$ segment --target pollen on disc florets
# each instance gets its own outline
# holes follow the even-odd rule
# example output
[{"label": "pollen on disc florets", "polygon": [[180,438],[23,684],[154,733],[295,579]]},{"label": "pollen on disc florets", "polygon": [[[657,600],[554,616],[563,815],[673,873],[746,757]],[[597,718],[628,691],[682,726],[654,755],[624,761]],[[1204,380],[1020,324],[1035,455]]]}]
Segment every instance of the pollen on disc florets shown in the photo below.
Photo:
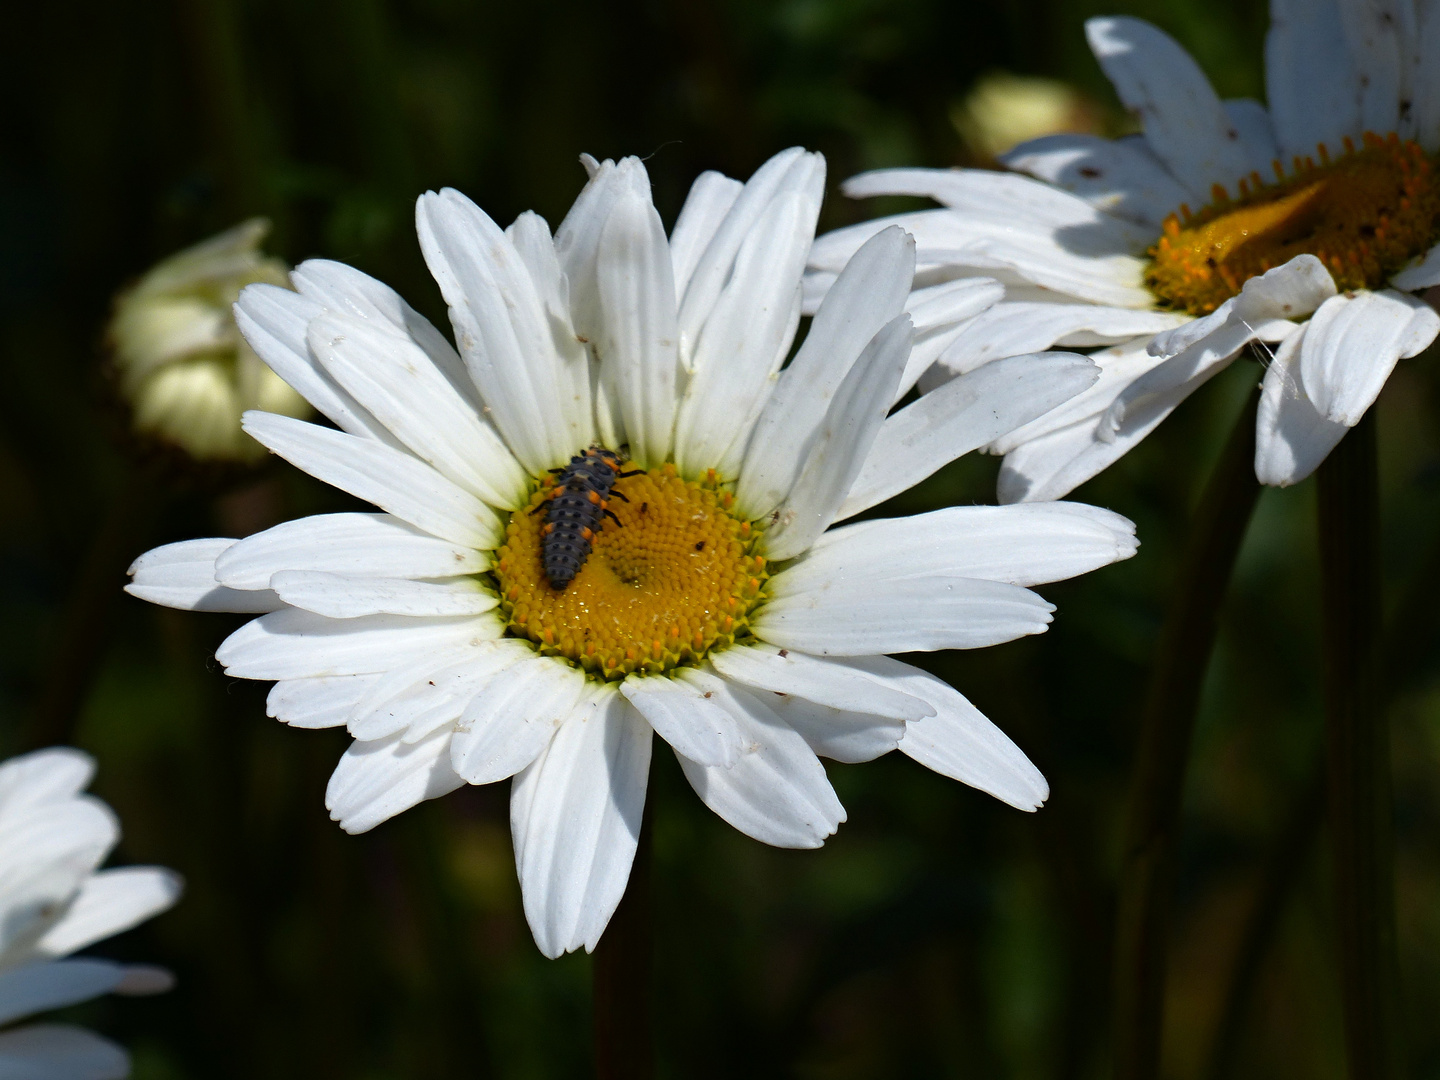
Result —
[{"label": "pollen on disc florets", "polygon": [[[615,680],[632,673],[657,674],[700,661],[710,651],[750,638],[748,617],[760,602],[769,575],[765,558],[756,550],[761,530],[733,514],[734,496],[710,473],[697,482],[681,478],[672,464],[617,480],[613,491],[624,497],[607,501],[619,522],[608,521],[594,534],[591,549],[579,571],[563,590],[556,590],[546,577],[542,560],[543,508],[554,480],[542,480],[527,506],[512,513],[493,573],[510,634],[533,642],[541,653],[565,658],[596,679]],[[637,467],[626,462],[624,472]]]},{"label": "pollen on disc florets", "polygon": [[1295,158],[1288,176],[1278,160],[1272,164],[1278,181],[1265,185],[1257,172],[1239,182],[1239,199],[1232,200],[1220,184],[1212,188],[1213,202],[1194,214],[1184,205],[1164,222],[1162,235],[1151,249],[1146,284],[1164,305],[1196,315],[1205,315],[1239,292],[1245,281],[1306,252],[1319,257],[1341,290],[1380,287],[1411,259],[1431,247],[1440,232],[1440,188],[1434,164],[1418,143],[1366,133],[1360,150],[1347,138],[1343,155],[1332,161],[1323,145],[1316,149],[1319,160]]}]

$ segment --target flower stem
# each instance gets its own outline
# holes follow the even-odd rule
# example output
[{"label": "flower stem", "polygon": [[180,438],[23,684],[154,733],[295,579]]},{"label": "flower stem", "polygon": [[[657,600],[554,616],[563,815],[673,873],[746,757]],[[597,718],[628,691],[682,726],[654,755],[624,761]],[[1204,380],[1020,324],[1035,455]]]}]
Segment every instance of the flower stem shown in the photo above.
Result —
[{"label": "flower stem", "polygon": [[651,1027],[650,976],[653,946],[650,887],[651,839],[651,802],[647,800],[637,849],[625,893],[593,954],[594,1049],[597,1080],[653,1080],[654,1056]]},{"label": "flower stem", "polygon": [[1259,492],[1253,466],[1257,390],[1250,394],[1209,478],[1191,525],[1177,581],[1160,634],[1140,726],[1119,887],[1114,959],[1113,1037],[1116,1080],[1154,1080],[1159,1070],[1169,904],[1181,801],[1202,682],[1217,633],[1220,606]]},{"label": "flower stem", "polygon": [[1305,784],[1264,863],[1255,897],[1246,916],[1235,959],[1226,988],[1224,1003],[1204,1075],[1211,1080],[1227,1080],[1234,1075],[1241,1039],[1244,1033],[1262,964],[1274,940],[1286,908],[1315,849],[1323,813],[1324,799],[1317,761],[1316,776]]},{"label": "flower stem", "polygon": [[1323,684],[1325,693],[1328,820],[1334,868],[1347,1053],[1351,1080],[1390,1080],[1403,1074],[1395,921],[1392,816],[1388,735],[1379,682],[1379,507],[1375,417],[1372,409],[1333,450],[1319,469],[1319,533],[1322,579]]}]

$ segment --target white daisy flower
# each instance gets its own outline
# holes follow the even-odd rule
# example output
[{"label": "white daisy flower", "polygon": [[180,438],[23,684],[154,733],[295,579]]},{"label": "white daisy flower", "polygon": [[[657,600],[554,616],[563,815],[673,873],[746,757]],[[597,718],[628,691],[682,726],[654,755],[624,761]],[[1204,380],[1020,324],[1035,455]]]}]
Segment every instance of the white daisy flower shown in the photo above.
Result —
[{"label": "white daisy flower", "polygon": [[1006,455],[1000,479],[1001,502],[1059,498],[1112,463],[1152,431],[1177,404],[1254,342],[1279,343],[1266,373],[1257,423],[1256,473],[1261,482],[1284,486],[1306,478],[1374,402],[1397,360],[1419,354],[1440,332],[1440,316],[1413,293],[1440,284],[1440,8],[1431,0],[1274,0],[1266,51],[1268,109],[1254,100],[1221,101],[1184,48],[1153,25],[1133,18],[1097,18],[1087,23],[1088,42],[1123,103],[1139,117],[1144,134],[1112,141],[1087,135],[1054,135],[1020,145],[1002,159],[1037,178],[966,170],[897,169],[858,175],[844,186],[850,196],[901,194],[933,197],[947,208],[872,221],[820,237],[812,254],[806,297],[817,301],[849,256],[877,230],[900,223],[918,243],[917,288],[948,280],[1001,281],[1006,295],[990,309],[936,336],[951,339],[925,386],[1006,356],[1061,346],[1109,346],[1091,355],[1104,371],[1097,384],[1048,416],[997,441],[990,449]]},{"label": "white daisy flower", "polygon": [[[701,800],[738,829],[768,844],[816,848],[846,817],[818,757],[860,762],[898,748],[924,764],[1029,811],[1046,798],[1046,783],[1020,750],[949,685],[884,653],[986,646],[1046,629],[1052,607],[1027,587],[1079,574],[1135,552],[1132,523],[1092,506],[967,507],[832,528],[1089,386],[1096,369],[1081,356],[993,364],[940,410],[927,398],[886,417],[907,386],[914,242],[900,229],[881,230],[844,269],[787,367],[800,316],[801,279],[823,191],[823,159],[795,148],[773,157],[745,185],[712,172],[698,178],[667,240],[640,161],[586,162],[592,176],[553,239],[544,219],[526,212],[505,231],[456,190],[423,195],[416,211],[421,248],[448,304],[458,350],[387,287],[344,265],[312,260],[293,272],[297,293],[256,285],[240,297],[237,320],[256,350],[341,430],[250,412],[246,430],[293,464],[381,509],[304,518],[242,540],[197,540],[150,551],[133,566],[132,594],[175,607],[268,613],[232,634],[217,654],[231,676],[275,680],[269,712],[295,727],[347,726],[355,740],[330,781],[326,805],[345,829],[360,833],[428,797],[512,777],[512,829],[526,916],[545,955],[594,946],[622,895],[636,848],[654,731],[670,744]],[[965,283],[911,308],[978,310],[999,292]]]},{"label": "white daisy flower", "polygon": [[[67,956],[136,925],[173,906],[182,890],[178,875],[159,867],[98,868],[120,838],[115,814],[100,800],[82,793],[94,774],[94,763],[86,754],[67,748],[51,748],[0,763],[0,1026],[40,1012],[65,1007],[111,992],[141,994],[169,990],[173,978],[164,969]],[[93,1033],[71,1025],[33,1024],[0,1030],[0,1076],[32,1080],[107,1080],[129,1076],[129,1058],[123,1049]]]}]

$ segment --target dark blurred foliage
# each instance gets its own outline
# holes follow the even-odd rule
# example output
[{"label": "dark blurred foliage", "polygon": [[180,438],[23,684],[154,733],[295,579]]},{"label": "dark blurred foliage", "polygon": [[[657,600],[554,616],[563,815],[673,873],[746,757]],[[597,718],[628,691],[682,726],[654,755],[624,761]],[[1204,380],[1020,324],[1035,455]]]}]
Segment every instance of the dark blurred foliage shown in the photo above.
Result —
[{"label": "dark blurred foliage", "polygon": [[[443,312],[410,230],[413,197],[426,187],[459,186],[504,223],[531,206],[556,225],[584,179],[576,155],[646,154],[662,215],[671,221],[695,172],[712,166],[743,177],[775,150],[800,142],[828,155],[831,183],[866,167],[964,162],[948,110],[989,69],[1061,76],[1115,107],[1080,32],[1093,0],[724,0],[468,4],[455,0],[173,0],[155,5],[65,1],[9,8],[0,53],[0,549],[7,583],[0,611],[0,750],[7,754],[63,737],[99,756],[97,791],[117,808],[126,829],[118,860],[172,865],[190,882],[176,910],[96,951],[173,965],[181,988],[162,999],[104,1000],[71,1013],[134,1047],[138,1079],[568,1077],[589,1072],[589,958],[542,959],[519,912],[503,786],[463,790],[352,839],[326,819],[322,791],[345,734],[288,730],[263,715],[263,686],[224,680],[209,656],[238,619],[153,609],[119,594],[127,560],[156,543],[199,535],[241,535],[295,514],[345,507],[342,497],[279,465],[218,492],[130,464],[94,365],[111,294],[163,255],[257,212],[273,218],[277,254],[342,258],[390,282],[439,322]],[[1060,608],[1050,633],[997,649],[924,658],[1012,734],[1052,779],[1045,810],[1025,816],[894,755],[865,766],[829,766],[851,819],[821,852],[774,851],[744,838],[706,811],[662,752],[653,775],[658,1045],[663,1077],[1083,1078],[1104,1075],[1110,907],[1135,717],[1189,510],[1258,367],[1248,360],[1217,379],[1135,452],[1076,496],[1133,516],[1145,545],[1135,560],[1044,591]],[[1244,549],[1206,689],[1190,782],[1167,1006],[1166,1067],[1175,1078],[1341,1076],[1339,1015],[1319,815],[1311,796],[1319,738],[1314,482],[1264,494]],[[1440,716],[1432,607],[1440,579],[1440,357],[1403,363],[1381,401],[1389,663],[1398,813],[1400,922],[1412,1051],[1422,1077],[1440,1073]],[[1190,46],[1225,95],[1259,95],[1264,6],[1242,0],[1154,0],[1115,6],[1154,19]],[[947,469],[886,512],[993,500],[994,460],[971,457]],[[1237,1002],[1230,1059],[1212,1063],[1231,981],[1258,910],[1274,931],[1249,934],[1253,992]],[[871,212],[835,196],[824,209],[827,228]]]}]

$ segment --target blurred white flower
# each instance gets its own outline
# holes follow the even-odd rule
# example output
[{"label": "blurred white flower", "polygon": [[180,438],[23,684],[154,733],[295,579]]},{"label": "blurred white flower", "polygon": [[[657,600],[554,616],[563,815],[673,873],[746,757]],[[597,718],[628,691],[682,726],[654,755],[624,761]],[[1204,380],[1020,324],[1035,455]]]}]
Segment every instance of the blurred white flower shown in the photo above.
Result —
[{"label": "blurred white flower", "polygon": [[1398,360],[1419,354],[1440,334],[1440,316],[1416,294],[1440,282],[1440,10],[1434,3],[1399,0],[1378,7],[1353,0],[1274,0],[1265,56],[1268,107],[1249,99],[1221,101],[1190,54],[1158,28],[1132,17],[1094,18],[1086,26],[1091,49],[1144,133],[1115,140],[1077,134],[1048,136],[1017,146],[1002,161],[1038,179],[973,170],[894,169],[853,177],[843,187],[851,196],[929,195],[946,208],[876,220],[821,236],[812,251],[806,299],[815,304],[853,252],[878,230],[898,223],[917,237],[917,288],[954,280],[1003,285],[1004,298],[977,317],[934,331],[947,344],[922,388],[1009,355],[1059,347],[1109,346],[1091,355],[1103,373],[1091,390],[991,445],[1006,456],[999,483],[1001,501],[1060,499],[1138,444],[1183,400],[1254,342],[1276,343],[1257,415],[1257,479],[1282,487],[1307,477],[1375,401]]},{"label": "blurred white flower", "polygon": [[[82,793],[92,777],[95,765],[87,755],[69,748],[51,748],[0,763],[0,1026],[38,1013],[79,1003],[106,993],[145,994],[169,990],[174,978],[163,969],[90,958],[66,958],[76,951],[128,929],[174,905],[182,888],[177,874],[160,867],[98,868],[120,838],[115,814],[100,800]],[[111,1080],[129,1075],[129,1057],[120,1047],[82,1028],[57,1024],[34,1024],[0,1031],[0,1077],[33,1080]]]},{"label": "blurred white flower", "polygon": [[1021,142],[1059,133],[1092,133],[1098,130],[1100,117],[1097,108],[1076,89],[1065,82],[1042,77],[996,72],[981,78],[966,97],[951,109],[951,121],[973,153],[983,159],[996,159]]},{"label": "blurred white flower", "polygon": [[912,323],[928,326],[926,311],[980,311],[997,294],[962,283],[906,311],[915,245],[901,229],[882,230],[851,260],[784,371],[799,321],[801,279],[823,193],[824,159],[796,148],[777,154],[744,183],[710,172],[699,177],[667,239],[641,161],[587,162],[592,177],[556,234],[533,212],[503,230],[458,191],[424,194],[416,207],[421,247],[448,303],[459,351],[390,289],[346,266],[314,260],[295,270],[296,293],[264,285],[245,290],[237,319],[254,348],[342,430],[251,412],[246,429],[295,465],[386,512],[308,517],[247,538],[183,541],[140,557],[129,592],[174,607],[268,613],[237,630],[216,653],[231,676],[272,680],[271,714],[299,727],[347,726],[355,738],[326,792],[331,815],[354,833],[462,785],[512,781],[512,829],[526,915],[546,955],[595,945],[624,891],[638,837],[654,732],[671,745],[699,798],[741,832],[778,847],[819,847],[846,817],[818,757],[861,762],[895,750],[1027,811],[1044,802],[1047,784],[1019,748],[944,681],[883,654],[986,646],[1045,630],[1053,608],[1029,588],[1127,558],[1136,548],[1130,521],[1090,506],[970,507],[831,527],[907,489],[950,461],[1083,390],[1097,374],[1084,357],[1026,358],[891,413],[913,384]]},{"label": "blurred white flower", "polygon": [[254,408],[296,417],[310,416],[309,404],[259,360],[235,327],[232,305],[246,285],[260,281],[286,287],[290,283],[284,263],[261,253],[260,244],[269,229],[264,219],[254,219],[163,260],[117,298],[108,336],[113,367],[120,393],[129,406],[134,431],[182,450],[197,462],[251,463],[263,459],[266,450],[241,430],[241,417],[246,410]]}]

